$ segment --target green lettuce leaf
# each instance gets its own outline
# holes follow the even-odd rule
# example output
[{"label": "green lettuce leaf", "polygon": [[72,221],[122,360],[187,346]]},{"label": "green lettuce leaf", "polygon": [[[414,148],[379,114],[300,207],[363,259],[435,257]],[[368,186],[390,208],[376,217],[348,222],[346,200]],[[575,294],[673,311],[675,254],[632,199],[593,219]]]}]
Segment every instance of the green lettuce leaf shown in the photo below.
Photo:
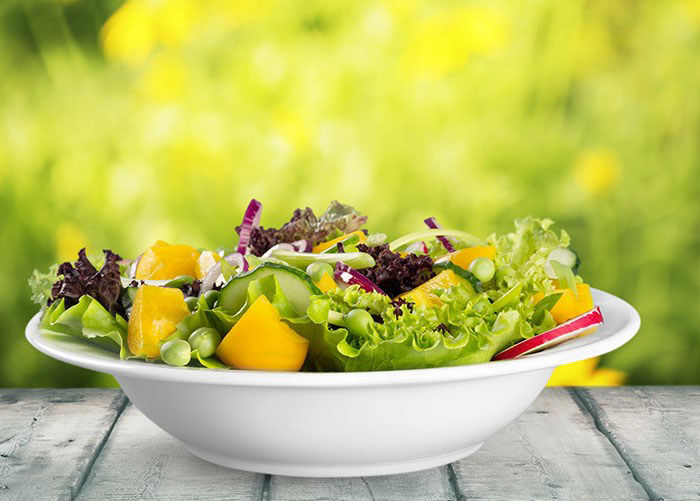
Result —
[{"label": "green lettuce leaf", "polygon": [[119,314],[112,316],[96,299],[84,294],[73,307],[66,309],[64,300],[62,299],[53,303],[44,313],[39,325],[40,330],[45,332],[66,334],[87,340],[119,354],[120,358],[124,359],[131,356],[127,347],[127,321]]},{"label": "green lettuce leaf", "polygon": [[287,318],[299,317],[299,314],[286,297],[282,290],[277,278],[274,274],[270,274],[259,279],[253,281],[249,284],[248,289],[246,305],[252,305],[261,295],[265,295],[270,302],[275,307],[282,317]]},{"label": "green lettuce leaf", "polygon": [[57,273],[58,271],[58,264],[54,264],[49,268],[48,272],[43,273],[35,269],[31,277],[29,278],[28,283],[32,292],[31,300],[42,307],[46,305],[48,299],[50,298],[53,285],[58,279]]},{"label": "green lettuce leaf", "polygon": [[203,357],[200,355],[198,350],[192,350],[191,354],[192,360],[196,360],[200,365],[206,368],[215,369],[230,369],[230,367],[225,364],[215,357]]}]

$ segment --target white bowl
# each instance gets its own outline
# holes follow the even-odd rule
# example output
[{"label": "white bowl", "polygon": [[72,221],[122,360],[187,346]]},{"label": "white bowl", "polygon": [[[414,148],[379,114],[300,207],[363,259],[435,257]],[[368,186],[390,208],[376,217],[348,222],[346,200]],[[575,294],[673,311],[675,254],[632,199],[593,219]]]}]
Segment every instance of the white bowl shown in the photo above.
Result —
[{"label": "white bowl", "polygon": [[556,366],[600,355],[619,347],[633,337],[640,327],[640,316],[628,303],[607,293],[594,290],[594,301],[601,307],[606,323],[593,334],[565,342],[549,350],[517,359],[456,367],[395,371],[351,373],[289,373],[178,368],[135,360],[121,361],[114,354],[65,335],[40,334],[37,328],[39,314],[35,315],[26,327],[26,337],[36,349],[60,361],[113,375],[133,404],[157,425],[180,441],[194,454],[210,462],[237,469],[273,474],[322,477],[380,475],[406,472],[439,466],[476,452],[486,439],[520,415],[538,396]]}]

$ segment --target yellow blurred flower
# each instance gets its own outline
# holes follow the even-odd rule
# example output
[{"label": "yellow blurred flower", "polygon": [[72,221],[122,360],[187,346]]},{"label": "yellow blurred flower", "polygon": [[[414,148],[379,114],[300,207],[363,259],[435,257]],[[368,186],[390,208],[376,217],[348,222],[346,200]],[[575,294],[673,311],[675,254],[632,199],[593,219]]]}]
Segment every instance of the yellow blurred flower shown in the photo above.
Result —
[{"label": "yellow blurred flower", "polygon": [[596,357],[556,367],[546,386],[618,386],[623,385],[627,375],[621,371],[605,368],[597,368],[600,359]]},{"label": "yellow blurred flower", "polygon": [[384,4],[393,15],[397,17],[402,18],[415,12],[417,5],[417,0],[384,0]]},{"label": "yellow blurred flower", "polygon": [[3,146],[1,142],[0,144],[0,183],[2,183],[3,182],[6,175],[7,169],[8,171],[4,157],[3,150]]},{"label": "yellow blurred flower", "polygon": [[238,0],[234,1],[226,0],[212,2],[212,11],[216,12],[218,17],[225,21],[229,26],[238,26],[252,22],[260,18],[269,10],[271,3],[269,0]]},{"label": "yellow blurred flower", "polygon": [[302,150],[309,147],[314,131],[314,127],[308,118],[297,112],[288,110],[278,112],[273,121],[273,126],[277,135],[294,150]]},{"label": "yellow blurred flower", "polygon": [[604,150],[587,151],[581,154],[574,163],[574,178],[579,187],[591,195],[599,195],[607,192],[616,186],[619,180],[621,172],[619,160],[614,151],[602,149]]},{"label": "yellow blurred flower", "polygon": [[141,86],[146,96],[154,100],[165,101],[173,100],[181,96],[185,90],[187,77],[187,69],[183,60],[179,57],[169,54],[158,54],[152,58],[147,69],[143,75],[141,81]]},{"label": "yellow blurred flower", "polygon": [[142,65],[158,45],[171,48],[180,46],[189,39],[194,25],[199,17],[200,10],[192,0],[127,0],[105,23],[100,33],[100,37],[105,55],[108,59],[134,66]]},{"label": "yellow blurred flower", "polygon": [[80,227],[72,223],[64,223],[59,225],[56,229],[54,236],[56,248],[56,257],[59,262],[76,260],[77,252],[82,248],[87,246],[87,237]]},{"label": "yellow blurred flower", "polygon": [[682,9],[686,16],[696,24],[700,24],[700,0],[682,0],[681,5]]},{"label": "yellow blurred flower", "polygon": [[156,21],[155,25],[158,41],[164,46],[169,48],[178,47],[188,41],[192,32],[195,23],[199,21],[201,8],[200,10],[197,3],[190,0],[162,0],[158,5],[156,12]]},{"label": "yellow blurred flower", "polygon": [[427,18],[419,25],[413,38],[408,44],[404,56],[404,61],[414,72],[439,77],[464,65],[472,54],[486,53],[504,46],[508,38],[509,26],[503,15],[496,11],[483,7],[462,7]]}]

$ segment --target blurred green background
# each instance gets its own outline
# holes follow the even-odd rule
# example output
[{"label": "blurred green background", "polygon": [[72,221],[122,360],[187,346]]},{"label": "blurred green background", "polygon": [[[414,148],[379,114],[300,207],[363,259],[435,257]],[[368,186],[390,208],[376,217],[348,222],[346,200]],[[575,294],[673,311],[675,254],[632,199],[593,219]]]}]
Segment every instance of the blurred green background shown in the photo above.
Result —
[{"label": "blurred green background", "polygon": [[251,196],[264,201],[263,225],[279,225],[299,205],[321,210],[335,197],[368,213],[369,229],[394,235],[421,228],[423,218],[435,214],[442,223],[482,235],[510,230],[513,218],[529,214],[550,217],[569,231],[582,260],[581,275],[595,286],[625,298],[642,313],[642,331],[631,343],[602,359],[603,366],[627,372],[629,384],[700,384],[700,310],[697,306],[700,278],[700,1],[529,0],[525,2],[333,1],[97,1],[4,0],[0,5],[0,314],[0,386],[75,386],[112,384],[109,378],[55,362],[33,350],[23,338],[23,328],[34,311],[26,281],[31,271],[71,257],[85,244],[93,253],[105,247],[133,257],[158,238],[201,246],[231,245],[233,230]]}]

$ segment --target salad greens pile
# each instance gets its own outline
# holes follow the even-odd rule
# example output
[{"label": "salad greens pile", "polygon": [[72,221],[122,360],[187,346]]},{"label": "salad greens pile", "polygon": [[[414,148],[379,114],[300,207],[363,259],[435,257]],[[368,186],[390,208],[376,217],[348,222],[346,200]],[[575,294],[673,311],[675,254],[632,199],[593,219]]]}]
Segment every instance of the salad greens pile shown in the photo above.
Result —
[{"label": "salad greens pile", "polygon": [[480,239],[462,231],[440,227],[434,217],[424,220],[428,228],[386,243],[386,235],[362,230],[367,218],[351,207],[335,201],[317,218],[310,208],[295,210],[291,220],[278,229],[259,226],[262,204],[253,200],[236,231],[238,253],[228,254],[158,241],[134,261],[126,260],[106,249],[100,257],[89,259],[82,248],[75,262],[52,266],[48,273],[35,272],[29,280],[33,300],[42,305],[40,330],[78,337],[118,353],[120,357],[217,369],[340,371],[373,371],[453,366],[488,362],[503,350],[541,334],[593,308],[590,290],[577,273],[580,259],[568,247],[571,239],[565,231],[553,232],[551,219],[516,219],[514,232]]}]

